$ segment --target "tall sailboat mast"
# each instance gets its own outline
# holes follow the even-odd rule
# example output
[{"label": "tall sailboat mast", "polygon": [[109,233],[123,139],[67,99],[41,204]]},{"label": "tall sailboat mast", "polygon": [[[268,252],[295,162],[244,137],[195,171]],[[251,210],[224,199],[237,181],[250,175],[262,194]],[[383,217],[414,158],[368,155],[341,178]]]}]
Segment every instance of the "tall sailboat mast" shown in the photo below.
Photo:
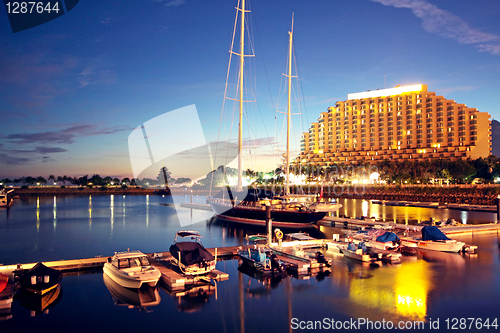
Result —
[{"label": "tall sailboat mast", "polygon": [[239,117],[238,140],[238,173],[237,190],[242,192],[242,171],[243,163],[242,159],[243,133],[243,89],[244,55],[244,39],[245,17],[245,0],[241,0],[241,15],[240,38],[240,49],[239,84]]},{"label": "tall sailboat mast", "polygon": [[289,186],[289,169],[290,139],[290,133],[291,111],[291,82],[292,74],[291,76],[292,64],[292,54],[293,32],[293,13],[292,16],[292,22],[291,31],[289,31],[289,46],[288,69],[288,75],[286,75],[288,78],[288,91],[287,114],[287,136],[286,151],[285,168],[286,180],[285,191],[285,195],[288,195],[290,193]]}]

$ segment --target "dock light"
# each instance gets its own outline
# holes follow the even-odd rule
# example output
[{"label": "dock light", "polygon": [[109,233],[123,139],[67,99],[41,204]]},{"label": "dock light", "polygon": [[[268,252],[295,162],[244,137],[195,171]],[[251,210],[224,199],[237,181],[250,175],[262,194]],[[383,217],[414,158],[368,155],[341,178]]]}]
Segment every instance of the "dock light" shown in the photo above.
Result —
[{"label": "dock light", "polygon": [[114,185],[114,182],[109,183],[112,185]]},{"label": "dock light", "polygon": [[4,185],[3,184],[3,182],[0,182],[0,186]]},{"label": "dock light", "polygon": [[41,183],[37,182],[37,186],[41,185],[39,184]]}]

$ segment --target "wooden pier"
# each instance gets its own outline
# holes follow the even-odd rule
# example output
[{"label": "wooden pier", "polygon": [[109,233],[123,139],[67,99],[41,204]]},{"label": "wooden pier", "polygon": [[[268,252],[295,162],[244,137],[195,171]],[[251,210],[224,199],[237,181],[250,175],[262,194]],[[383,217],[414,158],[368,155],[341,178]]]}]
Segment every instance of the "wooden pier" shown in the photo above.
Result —
[{"label": "wooden pier", "polygon": [[[99,257],[82,259],[66,260],[52,261],[42,262],[47,266],[62,271],[63,273],[87,270],[100,270],[111,256]],[[28,263],[26,264],[0,265],[0,272],[11,277],[18,275],[34,267],[37,263]],[[230,247],[214,248],[207,249],[212,255],[216,256],[217,251],[217,258],[223,260],[232,257],[237,254],[238,246],[234,246]],[[153,253],[145,253],[149,258],[162,261],[169,260],[173,257],[169,252],[155,252]]]}]

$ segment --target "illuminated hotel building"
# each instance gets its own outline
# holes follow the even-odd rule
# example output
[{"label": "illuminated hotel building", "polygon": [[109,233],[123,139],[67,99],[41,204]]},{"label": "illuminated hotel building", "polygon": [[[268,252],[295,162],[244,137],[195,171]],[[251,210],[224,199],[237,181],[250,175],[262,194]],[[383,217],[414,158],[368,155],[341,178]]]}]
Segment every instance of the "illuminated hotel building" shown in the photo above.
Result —
[{"label": "illuminated hotel building", "polygon": [[301,141],[301,152],[294,163],[324,166],[335,164],[368,162],[373,163],[384,160],[412,160],[421,161],[440,158],[450,160],[485,157],[491,155],[491,130],[489,114],[445,98],[427,90],[427,85],[414,85],[349,94],[347,101],[340,101],[320,114],[318,121],[311,124],[308,132],[303,133]]}]

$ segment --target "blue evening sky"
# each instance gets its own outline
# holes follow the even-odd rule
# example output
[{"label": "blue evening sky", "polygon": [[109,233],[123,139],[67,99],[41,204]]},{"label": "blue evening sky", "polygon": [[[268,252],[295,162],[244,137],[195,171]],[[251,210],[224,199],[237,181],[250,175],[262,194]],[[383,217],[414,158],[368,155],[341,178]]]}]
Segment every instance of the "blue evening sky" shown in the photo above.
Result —
[{"label": "blue evening sky", "polygon": [[[51,22],[13,34],[5,10],[0,13],[0,179],[6,177],[62,175],[75,176],[98,173],[102,176],[132,177],[127,138],[134,128],[168,111],[195,104],[208,143],[217,140],[237,0],[200,1],[188,0],[154,0],[88,1],[82,0],[74,9]],[[252,150],[255,161],[245,166],[266,171],[273,169],[280,157],[269,157],[276,141],[282,142],[282,114],[275,123],[275,112],[284,89],[282,75],[286,70],[288,36],[293,12],[295,16],[294,40],[302,92],[302,116],[294,116],[293,134],[294,150],[298,147],[300,136],[319,115],[338,100],[346,100],[348,93],[384,88],[384,74],[387,87],[420,83],[427,84],[430,91],[491,114],[494,119],[500,118],[498,103],[500,88],[500,6],[499,0],[277,0],[273,1],[247,0],[252,11],[251,20],[256,58],[247,72],[252,74],[257,103],[252,103],[257,113],[246,115],[253,132],[245,131],[245,139],[256,140],[245,149]],[[223,120],[223,130],[234,138],[236,124],[230,129],[233,105],[228,102],[229,110]],[[189,125],[185,123],[185,136],[168,138],[164,145],[175,145],[178,140],[190,140]],[[280,110],[286,108],[281,97]]]}]

